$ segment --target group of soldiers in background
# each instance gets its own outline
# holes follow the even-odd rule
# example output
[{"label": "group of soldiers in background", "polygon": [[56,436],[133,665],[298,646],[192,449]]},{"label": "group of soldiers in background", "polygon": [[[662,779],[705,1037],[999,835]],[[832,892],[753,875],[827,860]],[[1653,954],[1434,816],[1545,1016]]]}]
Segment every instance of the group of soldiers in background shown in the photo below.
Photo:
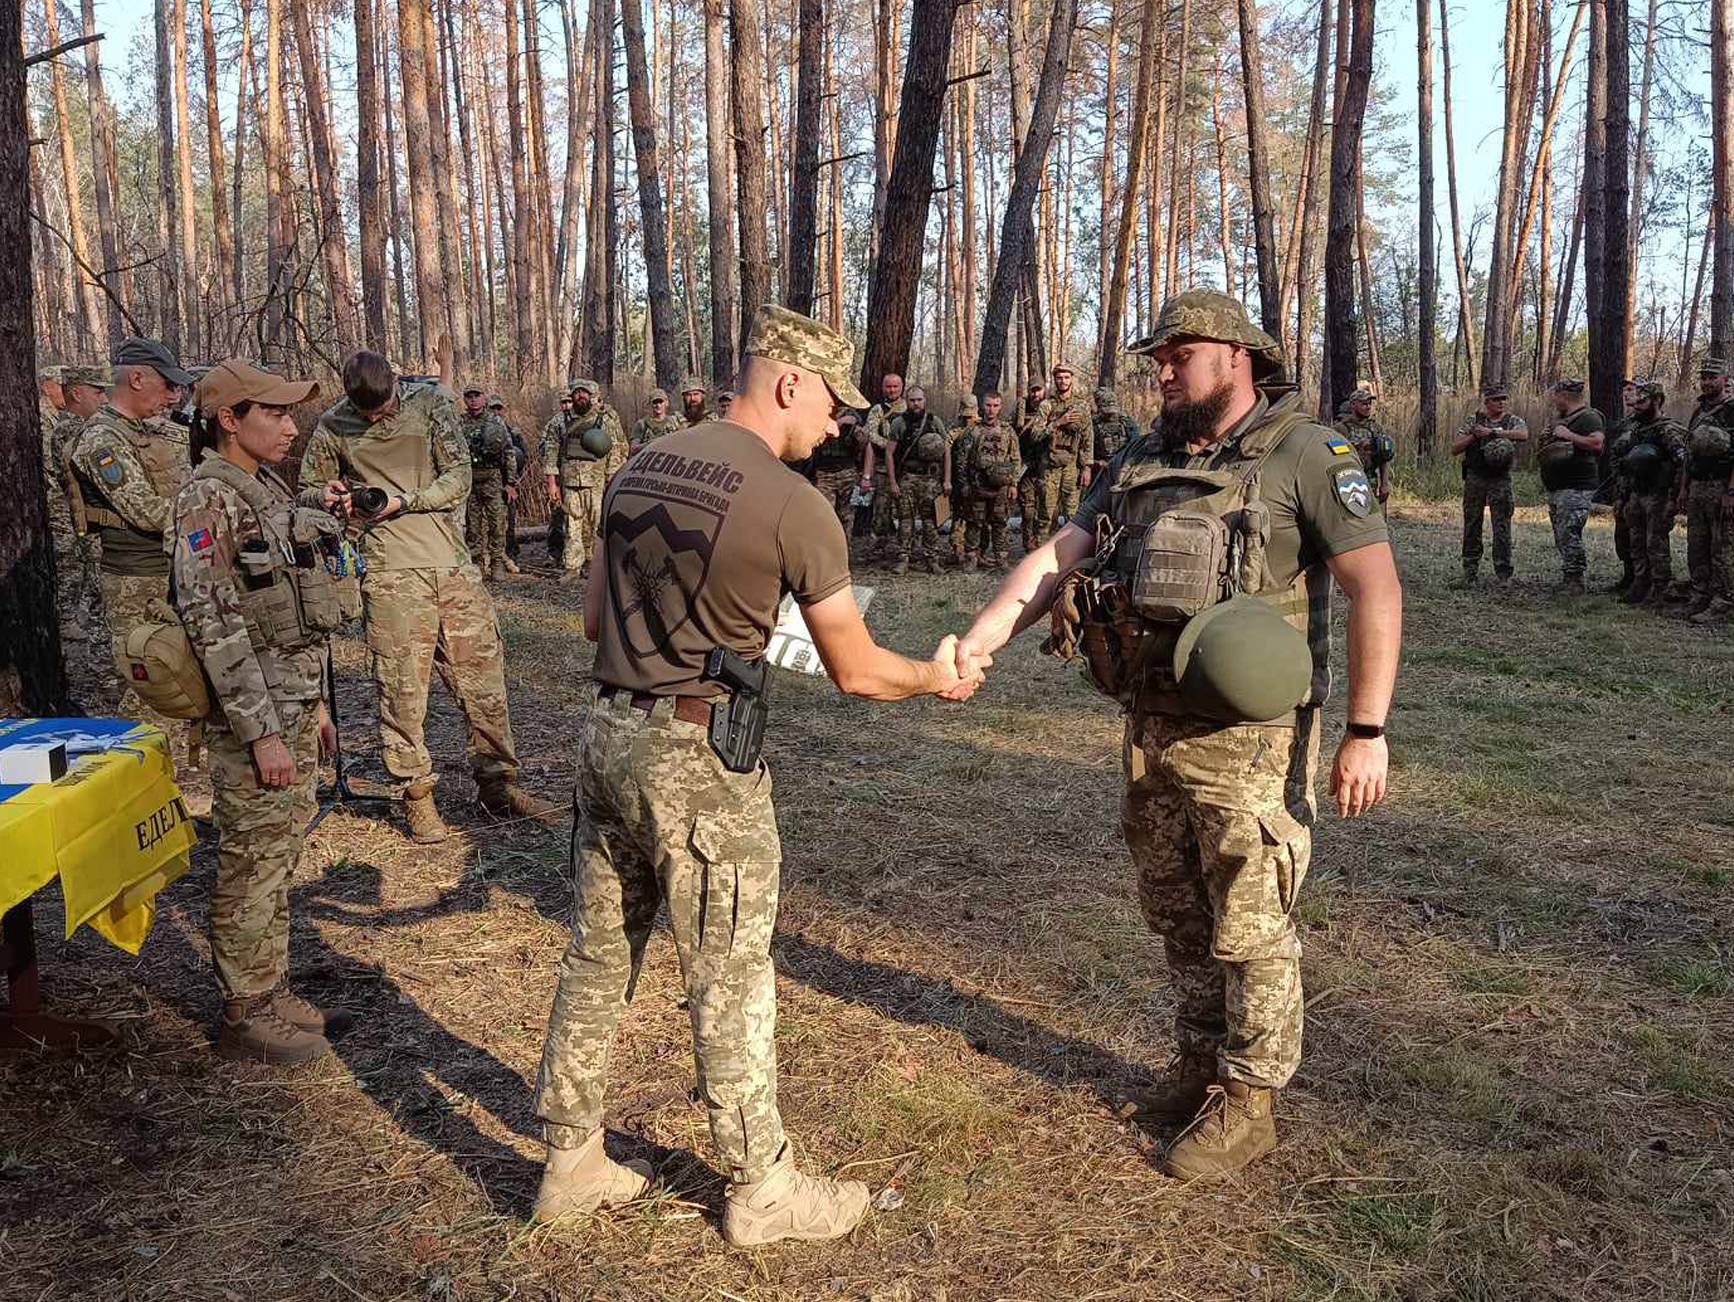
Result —
[{"label": "group of soldiers in background", "polygon": [[[1603,414],[1589,404],[1583,379],[1563,378],[1550,387],[1555,423],[1534,438],[1538,471],[1547,500],[1566,595],[1583,595],[1587,568],[1583,531],[1598,498],[1613,504],[1615,549],[1623,571],[1610,589],[1625,603],[1666,612],[1700,625],[1720,622],[1734,610],[1734,397],[1730,390],[1731,365],[1721,358],[1706,358],[1700,368],[1700,394],[1685,427],[1665,414],[1666,387],[1657,380],[1626,380],[1622,392],[1624,415],[1610,432]],[[1494,575],[1501,584],[1513,577],[1511,523],[1515,509],[1512,475],[1519,445],[1533,440],[1526,422],[1509,410],[1509,392],[1502,386],[1488,386],[1479,409],[1463,422],[1453,440],[1452,453],[1463,458],[1463,585],[1476,585],[1483,551],[1483,517],[1491,515]],[[1687,525],[1687,577],[1674,579],[1671,532],[1682,515]]]}]

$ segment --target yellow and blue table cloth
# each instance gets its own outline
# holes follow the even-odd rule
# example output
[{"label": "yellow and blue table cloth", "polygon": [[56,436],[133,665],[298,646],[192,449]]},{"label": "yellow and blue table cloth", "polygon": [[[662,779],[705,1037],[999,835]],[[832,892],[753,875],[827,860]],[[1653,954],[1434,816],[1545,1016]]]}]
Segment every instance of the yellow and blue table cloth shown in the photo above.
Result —
[{"label": "yellow and blue table cloth", "polygon": [[166,736],[159,730],[127,719],[0,719],[0,745],[67,743],[68,772],[54,783],[0,786],[0,914],[10,909],[59,876],[64,898],[67,937],[85,923],[121,949],[136,955],[152,928],[157,893],[187,871],[196,834],[177,787]]}]

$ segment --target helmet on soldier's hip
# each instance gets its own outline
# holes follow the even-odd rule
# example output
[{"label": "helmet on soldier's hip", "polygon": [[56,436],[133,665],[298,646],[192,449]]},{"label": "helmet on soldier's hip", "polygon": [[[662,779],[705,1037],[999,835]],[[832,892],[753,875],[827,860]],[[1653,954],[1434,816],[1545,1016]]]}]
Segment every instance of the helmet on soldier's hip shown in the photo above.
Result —
[{"label": "helmet on soldier's hip", "polygon": [[1281,718],[1305,699],[1312,679],[1312,655],[1305,636],[1283,618],[1271,604],[1255,596],[1242,595],[1210,607],[1193,617],[1182,629],[1173,654],[1173,668],[1179,692],[1188,709],[1204,717],[1232,723],[1259,722]]}]

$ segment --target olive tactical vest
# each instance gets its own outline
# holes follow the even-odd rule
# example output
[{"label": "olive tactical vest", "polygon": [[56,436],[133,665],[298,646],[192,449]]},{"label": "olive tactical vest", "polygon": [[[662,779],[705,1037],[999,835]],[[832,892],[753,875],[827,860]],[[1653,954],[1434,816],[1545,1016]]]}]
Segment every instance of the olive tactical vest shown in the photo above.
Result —
[{"label": "olive tactical vest", "polygon": [[[65,441],[64,477],[70,492],[74,522],[81,532],[95,532],[101,543],[102,568],[109,573],[125,576],[167,576],[169,563],[162,535],[136,530],[111,504],[103,486],[72,463],[71,453],[87,434],[80,434]],[[187,443],[148,423],[138,427],[120,415],[105,407],[84,426],[87,433],[98,421],[111,430],[119,430],[139,462],[154,493],[170,502],[190,475]]]},{"label": "olive tactical vest", "polygon": [[1260,494],[1260,474],[1267,460],[1297,428],[1312,421],[1293,394],[1273,403],[1264,421],[1226,447],[1209,447],[1183,467],[1170,467],[1155,459],[1129,462],[1111,487],[1110,517],[1118,533],[1108,568],[1125,592],[1121,619],[1137,623],[1133,670],[1121,695],[1122,703],[1141,713],[1187,715],[1173,676],[1173,651],[1185,623],[1203,609],[1244,593],[1267,601],[1308,640],[1315,666],[1306,705],[1320,704],[1328,693],[1329,580],[1321,565],[1282,576],[1272,573],[1266,559],[1271,518]]}]

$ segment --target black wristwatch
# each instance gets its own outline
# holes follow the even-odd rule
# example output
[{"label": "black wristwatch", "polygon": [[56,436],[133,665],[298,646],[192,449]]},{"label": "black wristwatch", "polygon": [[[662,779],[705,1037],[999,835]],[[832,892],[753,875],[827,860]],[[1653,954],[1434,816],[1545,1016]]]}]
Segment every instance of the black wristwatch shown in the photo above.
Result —
[{"label": "black wristwatch", "polygon": [[1383,725],[1360,723],[1349,721],[1346,726],[1347,735],[1360,739],[1378,739],[1385,736],[1385,729]]}]

